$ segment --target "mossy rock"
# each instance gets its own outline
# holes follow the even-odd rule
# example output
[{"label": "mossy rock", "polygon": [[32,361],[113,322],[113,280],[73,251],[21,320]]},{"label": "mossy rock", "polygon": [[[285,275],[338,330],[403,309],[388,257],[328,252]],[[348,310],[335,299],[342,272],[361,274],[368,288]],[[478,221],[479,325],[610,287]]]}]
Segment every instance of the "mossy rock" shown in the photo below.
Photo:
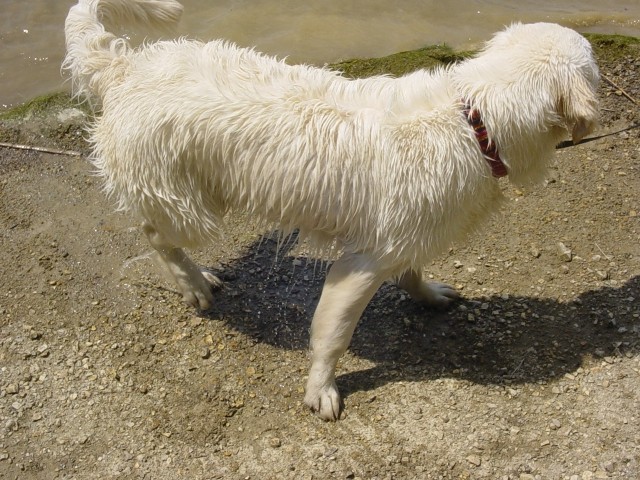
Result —
[{"label": "mossy rock", "polygon": [[442,66],[462,60],[470,56],[473,52],[457,52],[446,45],[435,45],[378,58],[354,59],[332,64],[328,67],[341,72],[346,76],[353,78],[361,78],[384,74],[399,76],[420,69]]},{"label": "mossy rock", "polygon": [[622,58],[630,56],[640,56],[640,38],[618,35],[594,34],[583,34],[592,45],[594,53],[601,63],[606,62],[614,62]]},{"label": "mossy rock", "polygon": [[58,92],[37,97],[26,103],[5,111],[0,112],[0,142],[30,145],[67,150],[87,151],[87,145],[83,137],[83,127],[90,114],[86,106],[80,105],[67,93]]},{"label": "mossy rock", "polygon": [[70,108],[77,108],[81,110],[85,113],[89,113],[88,108],[75,102],[68,93],[61,92],[57,92],[36,97],[28,102],[5,111],[0,111],[0,120],[28,120],[34,117],[41,117],[59,113],[61,111]]}]

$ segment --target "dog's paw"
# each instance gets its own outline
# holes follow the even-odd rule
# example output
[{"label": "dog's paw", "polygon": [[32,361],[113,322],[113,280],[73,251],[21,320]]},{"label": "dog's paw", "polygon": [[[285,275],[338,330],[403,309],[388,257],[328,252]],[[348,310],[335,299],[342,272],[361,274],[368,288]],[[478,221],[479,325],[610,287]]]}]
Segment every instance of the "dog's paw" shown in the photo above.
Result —
[{"label": "dog's paw", "polygon": [[222,281],[208,271],[201,271],[201,275],[193,275],[188,282],[178,282],[185,302],[202,311],[210,309],[213,303],[213,290],[218,289],[222,287]]},{"label": "dog's paw", "polygon": [[308,390],[305,395],[304,402],[317,416],[326,421],[335,421],[341,419],[342,409],[342,402],[336,384],[332,384],[316,390]]},{"label": "dog's paw", "polygon": [[454,301],[460,298],[459,292],[453,287],[446,284],[435,282],[426,282],[421,286],[420,293],[420,298],[416,298],[428,305],[438,308],[446,308]]}]

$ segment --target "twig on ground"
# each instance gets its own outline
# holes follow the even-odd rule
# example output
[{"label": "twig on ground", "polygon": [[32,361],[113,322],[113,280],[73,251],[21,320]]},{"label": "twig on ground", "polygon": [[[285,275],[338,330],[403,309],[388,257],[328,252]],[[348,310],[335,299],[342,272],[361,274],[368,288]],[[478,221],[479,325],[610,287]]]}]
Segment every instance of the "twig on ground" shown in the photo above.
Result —
[{"label": "twig on ground", "polygon": [[516,372],[520,371],[519,370],[522,366],[524,362],[526,357],[523,357],[519,363],[513,370],[510,375],[510,376],[514,376]]},{"label": "twig on ground", "polygon": [[605,75],[602,75],[602,78],[608,83],[617,89],[626,97],[637,106],[640,106],[640,103],[636,100],[622,88],[616,84],[609,78]]},{"label": "twig on ground", "polygon": [[598,249],[604,256],[608,261],[611,261],[613,257],[610,256],[605,253],[600,246],[596,243],[595,244],[595,245]]},{"label": "twig on ground", "polygon": [[62,150],[50,148],[33,146],[18,144],[0,142],[0,147],[25,150],[34,151],[43,153],[47,153],[59,155],[78,156],[83,155],[79,152],[67,150]]}]

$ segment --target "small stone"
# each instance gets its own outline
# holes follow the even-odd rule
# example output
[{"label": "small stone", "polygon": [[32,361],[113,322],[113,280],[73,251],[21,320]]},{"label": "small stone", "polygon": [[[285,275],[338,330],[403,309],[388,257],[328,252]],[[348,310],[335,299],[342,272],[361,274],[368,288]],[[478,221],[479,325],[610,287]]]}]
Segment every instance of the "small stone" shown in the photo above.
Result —
[{"label": "small stone", "polygon": [[482,462],[480,457],[477,455],[473,454],[466,457],[467,462],[468,462],[472,465],[477,467],[481,466]]},{"label": "small stone", "polygon": [[557,251],[559,256],[562,261],[569,262],[571,261],[573,257],[572,250],[565,245],[561,242],[557,242]]},{"label": "small stone", "polygon": [[552,419],[549,425],[552,430],[556,430],[560,428],[561,426],[561,422],[557,419]]},{"label": "small stone", "polygon": [[271,439],[270,437],[269,443],[270,447],[275,448],[279,448],[282,444],[280,439],[276,437],[272,437]]},{"label": "small stone", "polygon": [[463,267],[463,263],[458,260],[455,260],[453,263],[454,268],[458,269]]},{"label": "small stone", "polygon": [[16,384],[8,384],[5,390],[7,394],[11,394],[11,395],[19,393],[19,386]]},{"label": "small stone", "polygon": [[206,359],[210,358],[211,354],[210,349],[207,347],[203,347],[200,352],[200,354],[201,358]]}]

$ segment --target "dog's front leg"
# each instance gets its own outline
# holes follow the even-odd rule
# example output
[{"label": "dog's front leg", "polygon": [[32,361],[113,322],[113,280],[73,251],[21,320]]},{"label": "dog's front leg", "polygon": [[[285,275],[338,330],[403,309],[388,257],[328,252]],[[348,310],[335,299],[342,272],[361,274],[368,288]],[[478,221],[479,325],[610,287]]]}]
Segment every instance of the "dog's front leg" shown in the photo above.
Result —
[{"label": "dog's front leg", "polygon": [[399,287],[407,291],[413,300],[435,307],[442,308],[447,306],[453,301],[459,298],[459,293],[452,287],[446,284],[435,282],[425,282],[422,278],[422,274],[418,271],[413,269],[409,269],[400,276],[397,283]]},{"label": "dog's front leg", "polygon": [[348,347],[357,323],[364,309],[384,280],[389,276],[388,271],[381,269],[378,263],[366,254],[345,253],[329,270],[311,326],[311,366],[306,388],[305,403],[324,420],[336,420],[340,417],[341,407],[341,400],[335,381],[335,371],[338,360]]}]

